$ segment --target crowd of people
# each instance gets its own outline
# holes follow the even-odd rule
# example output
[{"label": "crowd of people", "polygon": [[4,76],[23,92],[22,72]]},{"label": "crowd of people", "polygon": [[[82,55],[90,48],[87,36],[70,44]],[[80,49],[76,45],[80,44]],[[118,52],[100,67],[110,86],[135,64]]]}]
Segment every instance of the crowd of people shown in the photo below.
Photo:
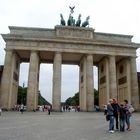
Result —
[{"label": "crowd of people", "polygon": [[[124,100],[124,102],[122,103],[118,103],[116,99],[109,99],[109,103],[103,107],[105,107],[104,115],[105,113],[107,121],[109,121],[109,131],[110,133],[114,133],[115,128],[116,126],[116,130],[121,130],[119,131],[124,132],[126,128],[127,132],[128,131],[131,131],[130,119],[132,115],[132,113],[134,110],[134,109],[131,104],[128,103],[128,100]],[[128,127],[125,128],[125,126],[126,126]]]},{"label": "crowd of people", "polygon": [[73,106],[65,105],[63,106],[62,107],[62,112],[69,112],[74,110],[76,112],[80,112],[80,106]]}]

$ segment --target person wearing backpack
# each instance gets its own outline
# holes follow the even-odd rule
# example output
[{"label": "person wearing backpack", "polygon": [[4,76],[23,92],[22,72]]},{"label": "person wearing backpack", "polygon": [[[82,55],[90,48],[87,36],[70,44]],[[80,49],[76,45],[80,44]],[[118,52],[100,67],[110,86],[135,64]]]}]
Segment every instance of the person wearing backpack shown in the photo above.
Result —
[{"label": "person wearing backpack", "polygon": [[131,107],[132,109],[132,104],[131,106],[128,102],[128,100],[124,100],[124,107],[126,111],[126,118],[127,130],[129,131],[133,130],[131,128],[130,119],[131,115],[132,117],[132,112],[128,111],[130,110]]}]

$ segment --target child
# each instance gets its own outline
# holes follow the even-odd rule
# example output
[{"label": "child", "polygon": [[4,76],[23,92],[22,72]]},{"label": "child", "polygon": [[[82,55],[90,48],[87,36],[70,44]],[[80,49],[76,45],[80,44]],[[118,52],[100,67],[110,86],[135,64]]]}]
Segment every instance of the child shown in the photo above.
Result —
[{"label": "child", "polygon": [[123,104],[120,104],[119,113],[120,127],[120,131],[124,132],[125,130],[125,121],[126,115],[126,111]]}]

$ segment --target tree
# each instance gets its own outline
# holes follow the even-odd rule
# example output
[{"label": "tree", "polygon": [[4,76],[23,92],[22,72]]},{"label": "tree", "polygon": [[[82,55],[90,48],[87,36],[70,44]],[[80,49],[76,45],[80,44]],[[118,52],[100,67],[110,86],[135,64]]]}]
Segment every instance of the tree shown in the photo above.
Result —
[{"label": "tree", "polygon": [[38,101],[38,105],[52,105],[43,97],[42,96],[39,90]]},{"label": "tree", "polygon": [[78,106],[79,104],[79,92],[77,93],[72,97],[70,97],[66,100],[66,104],[72,106]]},{"label": "tree", "polygon": [[19,86],[18,89],[18,95],[17,100],[17,104],[22,104],[22,102],[25,106],[26,105],[26,101],[27,91],[27,87],[24,88],[24,87]]},{"label": "tree", "polygon": [[97,105],[98,107],[99,103],[99,93],[95,88],[94,91],[94,105]]},{"label": "tree", "polygon": [[[27,87],[23,87],[19,86],[18,89],[18,95],[17,100],[17,104],[22,104],[22,102],[25,106],[26,105],[27,95]],[[38,105],[51,105],[46,99],[45,101],[45,97],[44,99],[39,91],[38,98]]]},{"label": "tree", "polygon": [[[68,105],[74,106],[78,106],[79,104],[79,92],[77,93],[72,97],[69,97],[66,101],[65,103]],[[95,88],[94,91],[94,105],[99,105],[99,93]]]}]

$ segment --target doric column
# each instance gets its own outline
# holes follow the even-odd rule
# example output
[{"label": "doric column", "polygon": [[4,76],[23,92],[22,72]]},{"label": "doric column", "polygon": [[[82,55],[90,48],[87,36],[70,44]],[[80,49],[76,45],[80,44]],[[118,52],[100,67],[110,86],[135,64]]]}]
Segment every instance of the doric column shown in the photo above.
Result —
[{"label": "doric column", "polygon": [[137,77],[136,62],[136,58],[135,57],[131,57],[130,59],[131,71],[131,76],[130,74],[131,78],[131,93],[132,99],[131,97],[132,101],[132,105],[136,108],[134,109],[139,109],[139,102],[138,87],[138,81]]},{"label": "doric column", "polygon": [[131,69],[130,60],[128,59],[126,59],[126,70],[127,84],[127,96],[126,100],[127,98],[130,103],[131,101],[131,75],[130,77],[131,73]]},{"label": "doric column", "polygon": [[110,88],[109,89],[110,93],[109,91],[110,97],[111,98],[116,98],[117,100],[117,88],[116,73],[116,63],[115,56],[109,56],[109,84]]},{"label": "doric column", "polygon": [[1,103],[2,107],[9,109],[12,109],[13,108],[16,103],[17,105],[17,95],[19,80],[19,72],[20,60],[16,53],[17,52],[15,52],[11,50],[6,50],[5,62],[4,67],[2,79],[1,92],[2,96],[1,94]]},{"label": "doric column", "polygon": [[82,90],[82,79],[83,81],[82,77],[83,78],[82,76],[83,66],[80,61],[79,68],[79,105],[81,110],[82,108],[82,98],[81,94]]},{"label": "doric column", "polygon": [[10,109],[9,108],[9,101],[11,98],[11,93],[12,95],[11,91],[12,75],[13,72],[11,68],[12,68],[12,63],[13,51],[11,50],[6,50],[6,54],[5,59],[4,68],[2,76],[1,85],[1,101],[0,103],[2,108]]},{"label": "doric column", "polygon": [[38,90],[39,74],[39,57],[37,52],[35,51],[31,51],[30,58],[29,74],[28,78],[28,82],[27,97],[27,108],[28,110],[32,110],[36,109],[36,108],[38,104],[37,100],[38,94]]},{"label": "doric column", "polygon": [[109,100],[110,97],[109,92],[110,94],[109,89],[110,91],[109,84],[109,80],[110,82],[109,77],[109,63],[107,57],[105,60],[106,74],[106,100],[105,104],[107,104]]},{"label": "doric column", "polygon": [[56,52],[54,55],[53,71],[53,94],[52,105],[52,109],[55,111],[60,111],[61,109],[61,68],[62,58],[62,54],[60,52]]},{"label": "doric column", "polygon": [[86,75],[86,79],[87,77],[86,81],[87,93],[87,111],[93,111],[94,105],[94,94],[93,79],[93,56],[91,55],[87,55],[87,60]]},{"label": "doric column", "polygon": [[99,80],[99,105],[101,109],[103,109],[103,105],[106,105],[107,104],[110,97],[109,94],[109,86],[110,88],[109,83],[109,62],[107,57],[105,57],[99,62],[98,66],[99,64],[98,70],[99,70],[98,74]]},{"label": "doric column", "polygon": [[87,65],[86,56],[83,56],[83,57],[80,62],[80,67],[79,82],[79,91],[80,89],[79,94],[80,104],[79,102],[80,106],[80,110],[83,111],[87,111],[87,103],[86,105],[87,100],[86,85],[86,78],[87,80],[86,75],[86,69]]}]

